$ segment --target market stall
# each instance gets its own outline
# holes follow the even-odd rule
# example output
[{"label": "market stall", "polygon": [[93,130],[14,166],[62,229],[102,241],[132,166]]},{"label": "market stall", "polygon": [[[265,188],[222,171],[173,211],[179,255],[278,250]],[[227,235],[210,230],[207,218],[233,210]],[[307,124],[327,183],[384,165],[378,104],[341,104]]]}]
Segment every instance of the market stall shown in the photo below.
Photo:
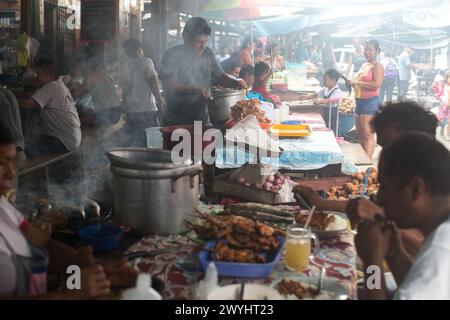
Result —
[{"label": "market stall", "polygon": [[[140,253],[132,263],[141,270],[149,273],[164,282],[165,286],[162,295],[164,299],[196,299],[196,289],[199,281],[203,278],[204,273],[198,258],[199,252],[191,246],[198,245],[198,240],[192,237],[192,233],[186,236],[150,236],[142,239],[127,250],[126,254],[130,255]],[[277,288],[276,285],[283,279],[292,279],[300,282],[307,283],[317,279],[322,266],[326,269],[326,281],[335,284],[339,288],[344,287],[349,299],[357,299],[356,270],[356,253],[353,242],[353,236],[349,231],[327,239],[321,239],[320,247],[309,267],[304,273],[293,272],[286,269],[282,261],[277,263],[268,277],[257,279],[220,276],[218,286],[224,286],[244,281],[248,283],[258,283]],[[220,206],[203,207],[203,211],[213,215],[224,208]],[[163,249],[168,249],[164,253],[154,256],[151,252]]]}]

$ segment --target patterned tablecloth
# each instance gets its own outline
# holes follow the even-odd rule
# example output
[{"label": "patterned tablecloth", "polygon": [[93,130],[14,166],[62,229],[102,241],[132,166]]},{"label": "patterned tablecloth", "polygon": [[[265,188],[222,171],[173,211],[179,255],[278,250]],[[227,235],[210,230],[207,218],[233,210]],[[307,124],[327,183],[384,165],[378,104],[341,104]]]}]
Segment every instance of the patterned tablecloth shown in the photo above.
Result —
[{"label": "patterned tablecloth", "polygon": [[[190,245],[196,244],[186,235],[173,235],[164,237],[158,236],[145,237],[129,248],[126,253],[155,250],[172,246],[179,247],[171,252],[152,257],[134,259],[132,263],[143,272],[149,273],[163,281],[165,285],[163,299],[195,299],[195,285],[205,276],[194,248]],[[357,299],[356,270],[356,253],[352,234],[348,232],[329,239],[321,239],[319,250],[307,271],[301,275],[297,273],[288,271],[283,267],[283,260],[275,267],[270,277],[265,279],[245,279],[246,282],[271,284],[285,277],[318,277],[322,265],[326,268],[326,277],[330,280],[337,280],[342,285],[347,288],[351,299]],[[242,282],[242,278],[228,278],[220,277],[219,285]],[[220,210],[220,206],[209,206],[207,211],[212,212]],[[187,245],[184,247],[179,245]]]}]

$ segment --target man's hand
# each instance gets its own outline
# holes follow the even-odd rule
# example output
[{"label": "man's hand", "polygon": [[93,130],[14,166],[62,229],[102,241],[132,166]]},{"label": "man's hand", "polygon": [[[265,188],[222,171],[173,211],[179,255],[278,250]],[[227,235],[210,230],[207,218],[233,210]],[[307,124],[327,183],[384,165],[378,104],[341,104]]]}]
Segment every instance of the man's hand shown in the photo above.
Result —
[{"label": "man's hand", "polygon": [[391,241],[393,237],[393,232],[391,226],[385,222],[370,220],[366,220],[358,225],[358,232],[355,238],[355,243],[358,254],[366,266],[371,264],[378,265],[382,263],[385,259],[391,246]]},{"label": "man's hand", "polygon": [[371,201],[365,199],[359,198],[351,199],[348,204],[346,212],[351,221],[356,223],[362,220],[373,220],[376,215],[384,215],[383,209]]},{"label": "man's hand", "polygon": [[323,200],[316,191],[309,187],[300,185],[298,185],[293,188],[293,192],[298,194],[302,196],[310,206],[316,206],[317,211],[318,210],[325,210],[324,205],[324,204],[326,200]]},{"label": "man's hand", "polygon": [[211,95],[208,89],[206,88],[198,88],[197,91],[201,98],[205,100],[206,101],[208,101],[212,99]]},{"label": "man's hand", "polygon": [[126,260],[122,259],[123,260],[104,260],[99,262],[103,267],[106,274],[107,279],[111,282],[111,286],[114,287],[128,288],[129,287],[135,286],[138,274],[137,270],[128,264]]},{"label": "man's hand", "polygon": [[392,235],[389,249],[386,256],[391,257],[397,255],[400,253],[406,252],[403,246],[402,237],[400,231],[397,227],[395,223],[396,222],[390,221],[388,222],[392,232]]},{"label": "man's hand", "polygon": [[247,89],[248,87],[248,85],[245,80],[241,79],[237,79],[237,81],[241,88],[242,87],[243,89]]}]

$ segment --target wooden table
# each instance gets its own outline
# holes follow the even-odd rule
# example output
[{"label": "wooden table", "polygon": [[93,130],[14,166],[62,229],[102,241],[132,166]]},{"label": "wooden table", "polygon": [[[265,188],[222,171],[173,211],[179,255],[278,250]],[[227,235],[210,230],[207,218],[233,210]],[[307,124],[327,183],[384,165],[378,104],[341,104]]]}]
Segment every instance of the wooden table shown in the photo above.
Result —
[{"label": "wooden table", "polygon": [[298,100],[299,96],[303,94],[315,93],[321,87],[305,87],[305,88],[299,91],[286,90],[280,91],[282,90],[273,90],[269,92],[274,95],[275,95],[280,97],[281,101],[285,102],[294,101]]},{"label": "wooden table", "polygon": [[324,119],[327,120],[325,116],[325,110],[329,109],[328,105],[309,103],[311,104],[305,104],[295,103],[295,101],[293,101],[289,103],[289,109],[291,113],[295,112],[296,113],[317,113],[321,114]]}]

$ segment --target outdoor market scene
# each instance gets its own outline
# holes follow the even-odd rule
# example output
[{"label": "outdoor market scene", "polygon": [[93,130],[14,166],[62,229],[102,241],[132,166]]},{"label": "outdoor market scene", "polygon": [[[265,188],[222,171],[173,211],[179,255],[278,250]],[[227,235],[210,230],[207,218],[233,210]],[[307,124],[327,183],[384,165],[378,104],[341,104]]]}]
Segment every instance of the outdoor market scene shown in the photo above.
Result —
[{"label": "outdoor market scene", "polygon": [[0,5],[0,299],[113,300],[443,300],[450,300],[450,2],[442,0],[228,0],[1,0]]}]

